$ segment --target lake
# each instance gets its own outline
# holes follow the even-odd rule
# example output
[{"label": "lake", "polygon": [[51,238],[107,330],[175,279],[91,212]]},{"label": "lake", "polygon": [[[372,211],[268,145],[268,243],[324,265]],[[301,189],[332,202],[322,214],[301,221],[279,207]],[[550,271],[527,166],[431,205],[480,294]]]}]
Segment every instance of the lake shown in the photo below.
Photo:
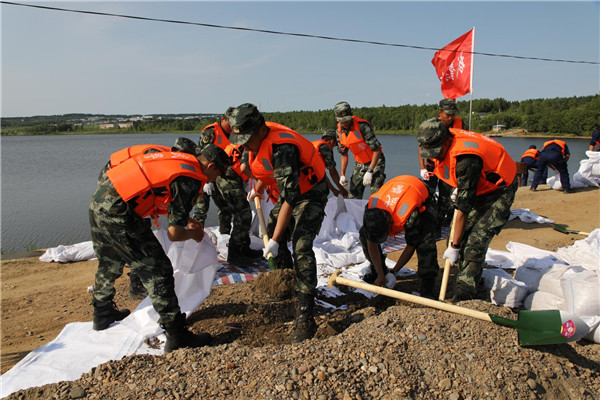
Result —
[{"label": "lake", "polygon": [[[199,133],[184,134],[127,134],[32,136],[1,137],[1,248],[3,252],[13,252],[71,244],[90,240],[88,217],[88,208],[90,199],[97,186],[97,176],[113,152],[135,144],[155,144],[171,146],[177,137],[184,136],[197,142]],[[386,173],[388,179],[401,174],[418,176],[417,143],[414,136],[379,135],[386,157]],[[547,139],[537,138],[501,138],[495,138],[505,146],[512,157],[517,161],[530,144],[535,144],[539,149]],[[579,169],[579,160],[584,159],[589,139],[565,139],[571,151],[569,170],[571,176]],[[211,227],[217,224],[216,206],[212,203],[206,224]],[[307,139],[316,140],[321,135],[308,134]],[[349,165],[347,173],[351,173],[353,165]],[[335,151],[337,158],[339,168],[339,154]]]}]

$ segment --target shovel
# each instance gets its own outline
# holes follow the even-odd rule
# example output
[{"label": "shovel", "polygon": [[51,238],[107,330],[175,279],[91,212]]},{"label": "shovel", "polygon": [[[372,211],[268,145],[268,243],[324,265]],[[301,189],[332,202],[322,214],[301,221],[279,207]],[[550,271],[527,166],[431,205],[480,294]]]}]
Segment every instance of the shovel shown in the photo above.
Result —
[{"label": "shovel", "polygon": [[[267,232],[267,230],[264,215],[261,204],[260,196],[256,196],[254,199],[258,217],[261,229],[263,232],[263,242],[266,247],[270,239]],[[268,265],[270,270],[276,270],[277,268],[276,263],[274,257],[272,253],[268,253],[267,256]]]},{"label": "shovel", "polygon": [[520,311],[517,320],[510,319],[491,314],[462,307],[397,291],[349,279],[339,277],[340,271],[336,269],[329,279],[327,287],[331,288],[336,284],[344,285],[418,304],[495,323],[499,325],[517,329],[519,345],[524,346],[554,344],[576,341],[588,334],[590,329],[588,325],[578,317],[572,314],[557,310],[527,311]]},{"label": "shovel", "polygon": [[[451,264],[449,259],[444,259],[444,269],[441,284],[439,296],[439,301],[444,301],[445,299],[446,292],[451,268]],[[455,223],[457,216],[457,211],[455,210],[452,218],[450,230],[449,235],[448,246],[450,246],[452,242],[453,234],[454,236]]]},{"label": "shovel", "polygon": [[568,225],[560,224],[553,224],[553,229],[566,234],[575,234],[588,235],[591,233],[587,232],[580,231],[568,229],[565,227]]}]

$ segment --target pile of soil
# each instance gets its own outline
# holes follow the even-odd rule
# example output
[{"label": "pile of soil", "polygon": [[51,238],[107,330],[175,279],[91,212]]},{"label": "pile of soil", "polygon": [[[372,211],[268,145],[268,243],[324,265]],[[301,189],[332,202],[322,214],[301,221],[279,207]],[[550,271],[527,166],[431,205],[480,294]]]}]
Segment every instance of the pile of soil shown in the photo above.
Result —
[{"label": "pile of soil", "polygon": [[[294,318],[294,271],[279,270],[262,274],[251,283],[213,287],[210,295],[188,319],[194,332],[210,332],[214,337],[212,345],[198,349],[182,349],[165,356],[134,355],[100,365],[76,380],[27,389],[10,395],[8,399],[131,399],[357,399],[600,399],[600,345],[585,341],[556,345],[520,347],[514,329],[381,296],[368,299],[345,287],[339,287],[346,294],[335,300],[335,305],[348,307],[330,314],[324,309],[317,309],[318,330],[314,339],[298,344],[290,344]],[[72,264],[41,263],[35,258],[2,261],[2,372],[6,371],[28,352],[53,339],[67,322],[91,320],[91,297],[85,290],[93,281],[96,263],[92,261]],[[532,192],[519,189],[514,208],[526,208],[578,230],[590,231],[600,226],[597,210],[598,189],[587,189],[568,196],[554,190]],[[571,244],[583,236],[561,234],[550,226],[512,221],[492,243],[492,248],[503,250],[508,241],[524,243],[552,251]],[[478,300],[457,303],[465,307],[516,319],[516,311]],[[127,276],[117,280],[117,305],[133,309],[138,303],[127,298]],[[410,293],[419,289],[419,280],[414,276],[397,281],[396,289]],[[438,242],[440,263],[445,242]],[[416,269],[416,259],[408,266]]]}]

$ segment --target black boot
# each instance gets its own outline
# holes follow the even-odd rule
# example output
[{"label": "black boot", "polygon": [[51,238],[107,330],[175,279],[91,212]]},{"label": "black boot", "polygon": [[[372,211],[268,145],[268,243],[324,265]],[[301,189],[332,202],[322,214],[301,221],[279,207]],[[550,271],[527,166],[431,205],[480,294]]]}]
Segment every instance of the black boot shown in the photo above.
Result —
[{"label": "black boot", "polygon": [[98,331],[103,330],[109,327],[113,322],[120,321],[130,314],[130,311],[127,309],[117,310],[116,304],[112,301],[106,301],[102,302],[94,300],[93,303],[94,308],[93,321],[93,329]]},{"label": "black boot", "polygon": [[148,292],[146,288],[142,284],[141,280],[137,274],[133,272],[129,272],[128,274],[130,278],[129,293],[129,297],[132,299],[143,299],[148,296]]},{"label": "black boot", "polygon": [[228,263],[240,266],[245,266],[254,265],[256,261],[262,257],[262,250],[254,250],[247,246],[244,248],[240,248],[237,246],[229,246],[227,259]]},{"label": "black boot", "polygon": [[186,317],[184,313],[180,313],[174,321],[160,325],[165,331],[167,339],[164,349],[165,354],[169,353],[180,348],[189,347],[194,348],[204,346],[210,344],[212,338],[210,334],[204,333],[194,334],[187,329],[185,321]]},{"label": "black boot", "polygon": [[301,293],[297,293],[298,301],[296,309],[296,322],[292,336],[291,343],[299,343],[307,339],[312,339],[317,330],[317,325],[314,319],[314,297],[315,296]]},{"label": "black boot", "polygon": [[434,289],[435,285],[435,279],[433,278],[424,278],[421,283],[420,294],[421,297],[432,299],[435,299],[435,293]]}]

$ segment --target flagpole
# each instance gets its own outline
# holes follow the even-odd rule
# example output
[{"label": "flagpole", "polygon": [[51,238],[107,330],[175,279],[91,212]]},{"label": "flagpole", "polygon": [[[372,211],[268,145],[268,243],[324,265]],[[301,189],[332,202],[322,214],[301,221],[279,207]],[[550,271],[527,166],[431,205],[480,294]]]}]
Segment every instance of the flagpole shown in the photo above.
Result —
[{"label": "flagpole", "polygon": [[470,87],[470,101],[469,122],[469,131],[471,131],[472,108],[473,94],[473,75],[474,55],[475,48],[474,47],[475,31],[475,27],[473,27],[472,40],[471,49],[472,53],[471,56]]}]

